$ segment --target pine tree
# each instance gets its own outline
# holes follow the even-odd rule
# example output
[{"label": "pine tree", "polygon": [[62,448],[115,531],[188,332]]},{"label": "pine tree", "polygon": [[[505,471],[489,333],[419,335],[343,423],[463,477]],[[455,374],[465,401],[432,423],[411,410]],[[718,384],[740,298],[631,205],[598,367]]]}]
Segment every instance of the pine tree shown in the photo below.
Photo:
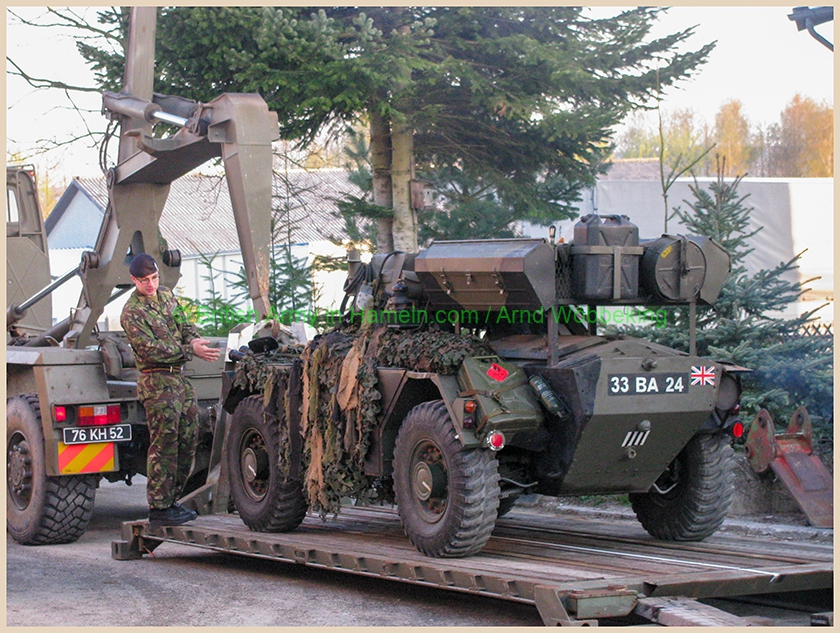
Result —
[{"label": "pine tree", "polygon": [[344,168],[348,171],[348,180],[362,192],[361,197],[347,193],[335,201],[339,212],[334,214],[344,222],[344,229],[353,244],[367,251],[374,251],[378,242],[378,232],[382,227],[380,220],[391,221],[394,211],[375,202],[373,170],[370,145],[364,132],[352,127],[347,129],[346,140],[343,150],[345,158]]},{"label": "pine tree", "polygon": [[[288,170],[274,176],[279,182],[279,188],[273,195],[270,244],[271,248],[269,275],[269,302],[272,307],[274,316],[284,323],[288,324],[294,321],[305,320],[313,313],[318,293],[312,282],[313,267],[308,264],[307,257],[297,257],[293,251],[296,227],[302,219],[307,217],[304,201],[306,189],[295,185]],[[235,296],[239,300],[246,300],[249,295],[247,280],[244,267],[235,274],[235,279],[231,284],[237,291]]]},{"label": "pine tree", "polygon": [[245,320],[244,311],[236,307],[235,303],[226,300],[216,287],[217,280],[224,275],[223,271],[214,268],[214,262],[219,253],[217,252],[212,255],[198,253],[199,262],[207,271],[201,278],[209,283],[205,297],[192,300],[181,298],[181,301],[187,303],[187,308],[196,323],[199,333],[204,336],[226,336],[235,325]]},{"label": "pine tree", "polygon": [[[697,325],[697,351],[699,355],[737,364],[753,370],[743,377],[744,391],[741,402],[745,416],[752,416],[761,408],[766,408],[780,425],[785,424],[798,405],[806,405],[818,434],[830,433],[833,407],[833,342],[830,337],[803,336],[804,327],[814,319],[815,309],[792,319],[776,316],[806,292],[802,282],[790,280],[791,274],[797,272],[800,255],[775,267],[750,274],[744,264],[745,257],[752,251],[750,240],[761,228],[751,229],[749,218],[752,209],[746,202],[748,196],[737,193],[742,177],[724,180],[725,161],[718,160],[717,179],[705,190],[696,180],[690,188],[695,200],[685,202],[690,209],[684,211],[679,207],[673,210],[687,228],[687,233],[709,236],[723,245],[732,256],[732,270],[714,307],[698,308]],[[666,326],[637,334],[683,351],[689,350],[688,307],[673,308]]]},{"label": "pine tree", "polygon": [[[305,144],[322,132],[361,120],[370,126],[373,202],[391,211],[391,217],[377,217],[377,249],[417,251],[416,215],[411,205],[410,182],[415,172],[449,166],[480,175],[516,218],[546,221],[572,216],[581,188],[591,186],[609,154],[614,126],[629,112],[649,102],[661,88],[682,81],[706,61],[713,43],[688,52],[681,46],[693,33],[692,28],[654,39],[649,33],[662,8],[629,7],[608,18],[591,19],[583,7],[342,7],[168,7],[161,9],[157,29],[155,90],[207,102],[221,92],[259,92],[279,117],[281,137]],[[118,88],[124,64],[123,56],[91,47],[79,47],[105,87]],[[126,14],[110,14],[112,21]]]}]

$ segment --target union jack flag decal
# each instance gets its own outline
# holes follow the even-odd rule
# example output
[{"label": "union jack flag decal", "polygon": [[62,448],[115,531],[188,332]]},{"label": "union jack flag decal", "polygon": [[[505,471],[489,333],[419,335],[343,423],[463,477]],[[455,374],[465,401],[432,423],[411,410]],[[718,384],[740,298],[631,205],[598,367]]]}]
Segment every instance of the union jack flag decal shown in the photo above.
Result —
[{"label": "union jack flag decal", "polygon": [[690,376],[690,384],[704,386],[706,385],[715,386],[715,371],[713,366],[708,367],[704,366],[692,366]]}]

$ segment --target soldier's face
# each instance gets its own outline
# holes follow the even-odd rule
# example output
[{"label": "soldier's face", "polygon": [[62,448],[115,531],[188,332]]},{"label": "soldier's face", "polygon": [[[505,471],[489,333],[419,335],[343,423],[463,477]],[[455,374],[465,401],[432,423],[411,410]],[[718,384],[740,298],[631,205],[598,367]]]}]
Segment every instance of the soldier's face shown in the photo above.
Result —
[{"label": "soldier's face", "polygon": [[159,273],[156,272],[142,278],[137,278],[131,275],[131,278],[136,287],[137,292],[145,296],[152,296],[156,294],[159,284]]}]

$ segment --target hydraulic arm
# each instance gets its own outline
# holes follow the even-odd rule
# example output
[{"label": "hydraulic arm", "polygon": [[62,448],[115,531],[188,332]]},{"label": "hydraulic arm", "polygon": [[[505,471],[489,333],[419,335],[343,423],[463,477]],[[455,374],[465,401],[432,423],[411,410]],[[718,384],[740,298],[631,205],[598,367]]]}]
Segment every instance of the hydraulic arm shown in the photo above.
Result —
[{"label": "hydraulic arm", "polygon": [[[160,248],[158,227],[171,182],[211,159],[221,157],[225,168],[249,289],[257,319],[263,319],[269,312],[268,298],[272,163],[271,143],[279,137],[276,113],[269,112],[264,100],[257,94],[224,94],[205,105],[182,98],[153,94],[154,45],[156,8],[135,6],[132,10],[124,92],[103,92],[103,113],[120,124],[119,163],[107,172],[109,201],[94,251],[86,253],[79,269],[83,284],[83,293],[68,333],[77,348],[88,346],[95,323],[115,291],[132,287],[128,267],[133,257],[143,252],[153,254],[161,265],[161,283],[171,287],[178,281],[180,262],[179,252]],[[151,135],[155,123],[163,123],[180,128],[172,137],[158,138]]]}]

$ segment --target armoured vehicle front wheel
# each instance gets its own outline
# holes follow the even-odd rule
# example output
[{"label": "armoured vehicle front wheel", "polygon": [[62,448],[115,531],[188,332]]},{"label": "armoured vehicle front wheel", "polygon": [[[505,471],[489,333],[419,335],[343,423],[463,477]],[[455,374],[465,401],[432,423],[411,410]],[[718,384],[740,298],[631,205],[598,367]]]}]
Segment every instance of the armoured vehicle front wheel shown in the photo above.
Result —
[{"label": "armoured vehicle front wheel", "polygon": [[259,532],[287,532],[296,529],[304,519],[307,511],[307,503],[301,481],[284,477],[279,470],[281,452],[279,422],[276,418],[264,415],[263,396],[251,396],[239,403],[232,417],[228,440],[227,462],[231,493],[235,507],[243,521],[251,530]]},{"label": "armoured vehicle front wheel", "polygon": [[16,541],[25,545],[58,544],[76,541],[86,530],[92,516],[97,482],[96,476],[88,475],[48,477],[46,473],[44,439],[38,398],[34,395],[12,397],[7,404],[7,531]]},{"label": "armoured vehicle front wheel", "polygon": [[499,479],[495,455],[489,450],[475,448],[467,449],[462,447],[443,401],[432,401],[415,406],[407,415],[397,436],[394,457],[394,490],[399,513],[405,532],[417,549],[426,555],[436,557],[458,557],[471,555],[481,550],[489,538],[495,523],[499,501]]},{"label": "armoured vehicle front wheel", "polygon": [[734,453],[728,436],[721,434],[702,434],[694,437],[679,454],[648,492],[643,494],[631,494],[630,498],[634,512],[644,528],[655,538],[674,541],[699,541],[711,535],[722,525],[731,501],[734,477],[733,466]]}]

